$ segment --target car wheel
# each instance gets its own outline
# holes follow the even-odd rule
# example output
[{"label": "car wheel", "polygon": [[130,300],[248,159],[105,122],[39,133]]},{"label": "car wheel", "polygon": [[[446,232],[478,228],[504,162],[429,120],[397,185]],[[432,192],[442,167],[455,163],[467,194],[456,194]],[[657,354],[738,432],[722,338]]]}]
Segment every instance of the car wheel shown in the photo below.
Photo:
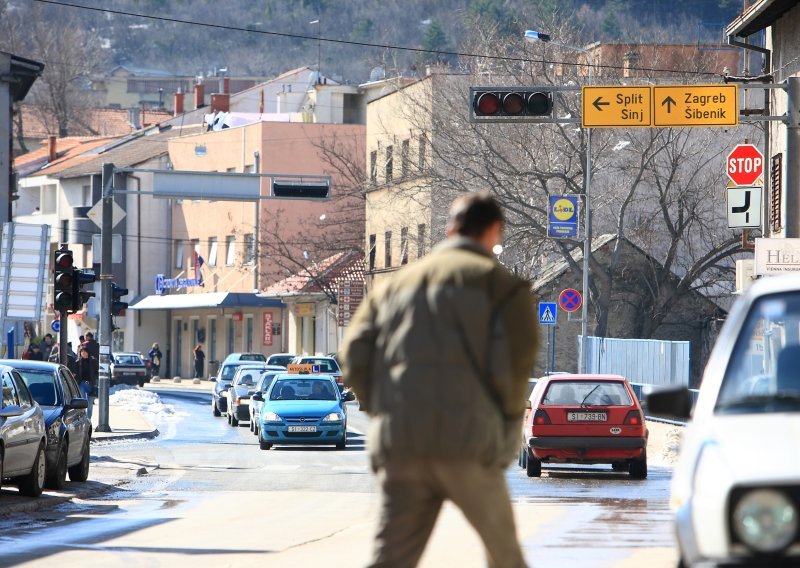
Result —
[{"label": "car wheel", "polygon": [[56,466],[51,474],[46,477],[45,486],[51,489],[60,490],[65,486],[67,473],[67,448],[68,440],[63,438],[61,445]]},{"label": "car wheel", "polygon": [[525,459],[526,459],[526,473],[528,477],[541,477],[541,461],[532,455],[527,455]]},{"label": "car wheel", "polygon": [[0,489],[2,489],[3,473],[4,452],[2,447],[0,445]]},{"label": "car wheel", "polygon": [[522,461],[521,466],[523,469],[527,468],[528,456],[528,452],[527,447],[523,446],[522,451]]},{"label": "car wheel", "polygon": [[212,398],[212,413],[214,417],[220,417],[221,413],[213,397]]},{"label": "car wheel", "polygon": [[254,425],[252,420],[250,420],[249,425],[249,429],[251,433],[254,431]]},{"label": "car wheel", "polygon": [[228,415],[229,417],[229,424],[233,427],[238,427],[239,423],[238,419],[237,419],[230,411]]},{"label": "car wheel", "polygon": [[646,451],[643,451],[642,457],[638,459],[631,460],[629,464],[629,474],[632,479],[646,479],[648,472]]},{"label": "car wheel", "polygon": [[29,497],[36,497],[40,496],[43,490],[44,486],[46,471],[46,460],[44,443],[40,443],[37,453],[37,456],[30,473],[19,478],[18,484],[20,493]]},{"label": "car wheel", "polygon": [[272,445],[272,444],[259,439],[259,445],[261,450],[267,450],[271,449]]},{"label": "car wheel", "polygon": [[338,442],[335,446],[337,450],[342,450],[346,449],[347,441],[347,434],[345,430],[344,436],[341,442]]},{"label": "car wheel", "polygon": [[86,441],[84,444],[81,462],[69,468],[68,471],[70,480],[74,482],[85,482],[88,478],[90,466],[90,442],[88,436]]}]

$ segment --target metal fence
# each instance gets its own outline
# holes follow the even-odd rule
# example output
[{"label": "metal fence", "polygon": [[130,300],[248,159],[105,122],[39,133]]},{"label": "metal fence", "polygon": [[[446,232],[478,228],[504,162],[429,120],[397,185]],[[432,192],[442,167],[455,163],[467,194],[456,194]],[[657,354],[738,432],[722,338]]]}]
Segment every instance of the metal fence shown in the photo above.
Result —
[{"label": "metal fence", "polygon": [[629,382],[648,385],[671,386],[677,385],[688,386],[690,377],[690,342],[641,339],[602,338],[590,336],[587,342],[587,373],[618,374],[627,378]]}]

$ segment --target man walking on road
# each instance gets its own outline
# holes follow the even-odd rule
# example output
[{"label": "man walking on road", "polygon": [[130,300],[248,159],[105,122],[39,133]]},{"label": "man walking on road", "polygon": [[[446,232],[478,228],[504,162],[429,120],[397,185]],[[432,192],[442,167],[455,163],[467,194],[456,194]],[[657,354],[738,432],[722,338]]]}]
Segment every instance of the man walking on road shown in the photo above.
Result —
[{"label": "man walking on road", "polygon": [[375,543],[372,567],[411,567],[417,565],[445,499],[458,506],[483,540],[490,567],[514,568],[526,566],[517,538],[504,472],[518,449],[526,388],[537,346],[533,295],[527,282],[510,274],[494,257],[491,250],[501,242],[504,220],[499,206],[488,194],[468,194],[457,199],[451,207],[447,230],[449,237],[426,257],[400,270],[383,286],[372,291],[351,322],[342,351],[346,378],[357,394],[362,409],[370,414],[369,453],[382,492],[381,517]]}]

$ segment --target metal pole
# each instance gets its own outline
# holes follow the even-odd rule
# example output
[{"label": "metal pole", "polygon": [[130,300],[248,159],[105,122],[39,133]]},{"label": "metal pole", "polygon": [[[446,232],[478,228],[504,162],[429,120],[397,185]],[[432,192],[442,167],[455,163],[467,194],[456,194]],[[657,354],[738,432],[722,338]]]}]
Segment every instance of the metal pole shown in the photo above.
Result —
[{"label": "metal pole", "polygon": [[60,326],[59,331],[59,360],[62,365],[69,366],[68,341],[68,314],[64,311],[59,311],[59,322]]},{"label": "metal pole", "polygon": [[[586,163],[584,205],[584,213],[585,217],[584,226],[583,260],[582,267],[582,289],[583,303],[581,325],[581,342],[579,366],[579,373],[585,373],[587,366],[587,343],[589,312],[589,259],[591,252],[591,228],[590,197],[592,153],[591,149],[592,129],[588,127],[587,132]],[[589,59],[589,85],[593,85],[593,66],[592,55],[590,51],[586,50],[584,52]]]},{"label": "metal pole", "polygon": [[110,163],[104,163],[102,167],[102,186],[101,267],[99,279],[101,286],[99,329],[99,363],[100,369],[98,399],[99,409],[98,432],[110,432],[109,419],[110,358],[111,348],[111,312],[112,256],[112,216],[114,173],[114,165]]},{"label": "metal pole", "polygon": [[800,77],[795,76],[787,79],[788,86],[787,93],[788,102],[787,106],[786,151],[786,187],[785,191],[786,213],[786,238],[800,238],[800,159],[798,155],[800,151]]}]

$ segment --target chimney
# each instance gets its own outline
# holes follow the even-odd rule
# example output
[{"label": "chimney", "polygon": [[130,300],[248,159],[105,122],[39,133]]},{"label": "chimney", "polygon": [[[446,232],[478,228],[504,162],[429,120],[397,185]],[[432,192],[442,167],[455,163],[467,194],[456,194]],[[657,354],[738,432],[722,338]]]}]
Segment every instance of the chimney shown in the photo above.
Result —
[{"label": "chimney", "polygon": [[56,136],[51,135],[48,139],[48,161],[53,162],[57,159],[56,140],[57,140]]},{"label": "chimney", "polygon": [[195,92],[194,90],[195,98],[195,109],[199,109],[205,106],[204,97],[204,84],[199,83],[195,85]]},{"label": "chimney", "polygon": [[217,93],[211,95],[211,113],[222,112],[229,112],[230,106],[229,94],[215,94]]},{"label": "chimney", "polygon": [[184,113],[184,102],[185,94],[180,91],[180,89],[174,94],[174,117]]},{"label": "chimney", "polygon": [[224,77],[223,80],[223,94],[230,94],[230,81],[229,77]]}]

